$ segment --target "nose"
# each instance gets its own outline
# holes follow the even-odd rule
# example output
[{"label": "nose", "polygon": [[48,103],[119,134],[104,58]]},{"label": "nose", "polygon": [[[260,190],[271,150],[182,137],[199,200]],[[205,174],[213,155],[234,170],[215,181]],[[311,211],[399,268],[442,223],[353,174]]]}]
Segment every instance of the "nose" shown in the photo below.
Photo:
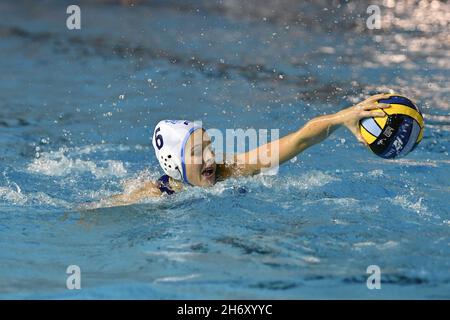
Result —
[{"label": "nose", "polygon": [[214,151],[210,148],[212,147],[206,147],[203,154],[203,158],[206,164],[210,164],[214,162],[214,158],[215,156]]}]

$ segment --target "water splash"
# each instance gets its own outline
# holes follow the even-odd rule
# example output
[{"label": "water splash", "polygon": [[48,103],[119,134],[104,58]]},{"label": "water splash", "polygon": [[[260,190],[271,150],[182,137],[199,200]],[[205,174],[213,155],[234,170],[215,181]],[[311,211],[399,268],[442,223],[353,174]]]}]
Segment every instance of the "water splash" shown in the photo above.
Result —
[{"label": "water splash", "polygon": [[24,193],[20,190],[15,190],[8,187],[0,187],[0,199],[4,201],[9,204],[21,206],[45,206],[57,208],[69,208],[71,207],[70,203],[64,200],[53,197],[43,192]]},{"label": "water splash", "polygon": [[[128,173],[124,165],[121,161],[113,160],[102,160],[97,162],[75,158],[69,154],[70,150],[67,148],[61,148],[57,151],[43,152],[28,165],[27,169],[30,173],[41,174],[49,176],[65,176],[87,172],[99,179],[110,177],[123,177]],[[79,153],[79,154],[91,152],[92,150],[85,151]]]}]

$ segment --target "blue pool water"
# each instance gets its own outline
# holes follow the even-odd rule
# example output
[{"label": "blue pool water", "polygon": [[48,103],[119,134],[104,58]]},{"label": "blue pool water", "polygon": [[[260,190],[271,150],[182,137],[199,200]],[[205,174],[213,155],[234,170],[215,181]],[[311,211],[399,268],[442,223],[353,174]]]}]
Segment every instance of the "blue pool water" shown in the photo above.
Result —
[{"label": "blue pool water", "polygon": [[[395,8],[383,5],[383,30],[368,30],[365,25],[367,2],[314,1],[303,4],[286,0],[257,7],[253,1],[154,1],[133,7],[119,5],[114,1],[81,1],[82,30],[69,32],[65,26],[67,1],[14,1],[0,2],[0,298],[125,298],[153,299],[180,298],[287,298],[291,299],[326,298],[378,299],[383,298],[450,298],[450,77],[449,5],[443,1],[405,7],[400,0]],[[417,149],[405,158],[394,161],[381,160],[359,145],[344,129],[281,167],[278,175],[237,179],[219,183],[210,189],[191,188],[173,197],[150,200],[136,205],[79,212],[75,206],[121,192],[126,181],[138,182],[161,174],[150,143],[152,128],[161,118],[200,119],[207,128],[279,128],[282,135],[296,129],[316,115],[334,112],[377,92],[392,90],[416,98],[423,111],[426,123],[425,137]],[[81,270],[81,290],[66,290],[66,267],[77,264]],[[368,290],[366,267],[377,264],[381,270],[381,290]]]}]

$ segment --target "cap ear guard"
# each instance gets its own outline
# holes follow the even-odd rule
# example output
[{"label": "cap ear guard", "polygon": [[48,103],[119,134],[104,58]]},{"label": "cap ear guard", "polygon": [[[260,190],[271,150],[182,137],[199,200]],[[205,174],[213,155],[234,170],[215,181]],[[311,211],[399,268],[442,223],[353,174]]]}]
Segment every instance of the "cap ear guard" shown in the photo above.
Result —
[{"label": "cap ear guard", "polygon": [[200,127],[195,126],[193,122],[182,120],[163,120],[158,123],[153,134],[152,142],[155,152],[157,158],[161,167],[166,174],[175,179],[189,183],[186,176],[186,172],[184,160],[184,153],[185,145],[191,134]]},{"label": "cap ear guard", "polygon": [[161,167],[166,174],[175,179],[179,180],[183,180],[182,167],[181,163],[178,163],[177,158],[172,156],[172,154],[166,150],[162,150],[159,154],[159,158],[158,159]]}]

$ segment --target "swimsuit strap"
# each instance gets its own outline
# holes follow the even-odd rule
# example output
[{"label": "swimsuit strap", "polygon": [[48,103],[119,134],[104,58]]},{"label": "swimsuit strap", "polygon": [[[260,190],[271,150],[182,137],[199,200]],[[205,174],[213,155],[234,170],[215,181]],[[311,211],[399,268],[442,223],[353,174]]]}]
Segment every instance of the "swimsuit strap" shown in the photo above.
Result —
[{"label": "swimsuit strap", "polygon": [[169,179],[170,177],[167,175],[163,175],[157,180],[157,184],[159,189],[162,193],[166,193],[170,195],[175,193],[175,191],[170,188]]}]

